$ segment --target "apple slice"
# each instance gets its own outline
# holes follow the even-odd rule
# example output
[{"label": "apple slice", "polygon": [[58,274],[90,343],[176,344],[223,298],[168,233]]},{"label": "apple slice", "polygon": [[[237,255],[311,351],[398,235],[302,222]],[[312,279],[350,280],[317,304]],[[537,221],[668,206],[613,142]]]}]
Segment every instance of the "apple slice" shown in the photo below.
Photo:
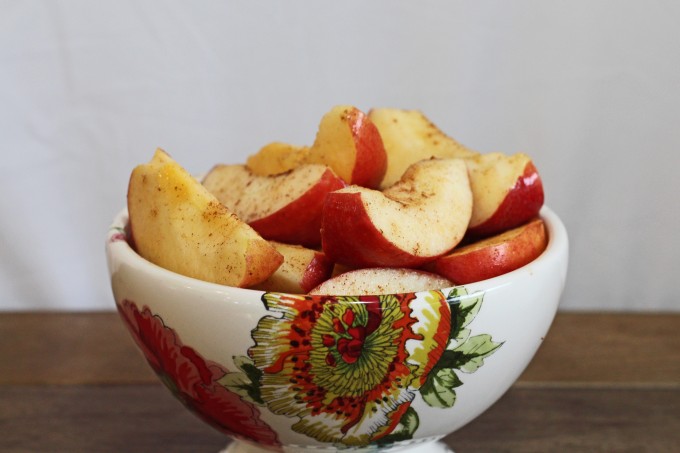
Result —
[{"label": "apple slice", "polygon": [[312,295],[345,295],[349,296],[395,294],[407,293],[452,287],[452,282],[439,275],[419,270],[400,268],[364,268],[343,273],[324,282],[308,293]]},{"label": "apple slice", "polygon": [[283,174],[272,176],[257,176],[244,165],[217,165],[203,178],[203,184],[224,205],[268,240],[311,246],[320,244],[320,232],[322,208],[326,195],[330,192],[345,187],[345,183],[326,166],[308,163]]},{"label": "apple slice", "polygon": [[310,149],[304,146],[299,146],[278,142],[273,142],[264,146],[255,154],[248,157],[246,165],[255,175],[266,176],[281,174],[294,169],[304,164]]},{"label": "apple slice", "polygon": [[321,118],[314,144],[310,148],[274,142],[264,147],[257,153],[248,158],[247,165],[256,174],[266,176],[280,174],[307,163],[314,163],[328,166],[345,182],[371,188],[377,188],[384,176],[387,165],[387,157],[379,131],[368,117],[360,110],[353,106],[341,105],[334,107]]},{"label": "apple slice", "polygon": [[377,188],[384,177],[387,166],[387,157],[380,133],[374,124],[361,110],[353,106],[341,105],[334,107],[323,116],[319,125],[317,135],[308,155],[307,162],[321,163],[329,166],[344,180],[349,183],[369,188]]},{"label": "apple slice", "polygon": [[251,227],[237,218],[184,169],[162,150],[158,149],[150,162],[136,167],[132,172],[129,183],[127,198],[130,231],[137,251],[144,258],[160,266],[183,275],[211,282],[233,286],[248,287],[267,279],[282,263],[283,257]]},{"label": "apple slice", "polygon": [[467,159],[473,198],[473,210],[468,232],[471,237],[486,237],[519,226],[537,216],[544,202],[544,193],[541,179],[530,157],[523,153],[508,155],[501,153],[486,153]]},{"label": "apple slice", "polygon": [[272,292],[283,292],[293,294],[305,294],[331,277],[334,265],[322,252],[296,245],[287,244],[270,241],[277,251],[283,255],[284,259],[283,263],[272,276],[252,288]]},{"label": "apple slice", "polygon": [[477,154],[444,133],[425,116],[421,111],[386,108],[377,108],[369,111],[368,116],[380,132],[388,159],[387,171],[380,185],[381,188],[386,188],[398,181],[405,170],[412,164],[418,161],[432,157],[445,158],[467,158]]},{"label": "apple slice", "polygon": [[323,250],[331,260],[353,267],[417,267],[446,253],[456,246],[463,237],[470,219],[472,208],[472,198],[466,165],[462,159],[430,159],[413,164],[404,174],[399,182],[382,192],[355,186],[351,186],[328,194],[323,210],[321,233]]},{"label": "apple slice", "polygon": [[424,268],[450,279],[457,284],[465,284],[495,277],[517,269],[529,263],[538,257],[546,248],[548,239],[543,221],[539,217],[528,223],[495,236],[455,249],[452,253],[439,258]]}]

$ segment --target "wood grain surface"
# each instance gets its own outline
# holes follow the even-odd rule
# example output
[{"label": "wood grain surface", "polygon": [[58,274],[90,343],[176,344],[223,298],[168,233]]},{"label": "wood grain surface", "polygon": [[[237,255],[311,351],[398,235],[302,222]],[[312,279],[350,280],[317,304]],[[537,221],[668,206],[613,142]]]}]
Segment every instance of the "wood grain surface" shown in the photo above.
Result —
[{"label": "wood grain surface", "polygon": [[[487,412],[444,440],[457,452],[680,452],[680,315],[659,313],[567,313],[559,313],[536,357],[517,383]],[[116,313],[0,313],[0,452],[219,452],[229,440],[191,415],[160,385],[131,340]]]}]

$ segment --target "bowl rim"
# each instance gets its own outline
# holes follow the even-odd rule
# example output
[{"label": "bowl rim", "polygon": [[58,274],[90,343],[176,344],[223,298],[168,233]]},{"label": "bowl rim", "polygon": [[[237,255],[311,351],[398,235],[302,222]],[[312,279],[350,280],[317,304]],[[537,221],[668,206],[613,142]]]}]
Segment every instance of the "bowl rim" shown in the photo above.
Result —
[{"label": "bowl rim", "polygon": [[[162,267],[144,258],[135,251],[126,239],[127,237],[128,212],[127,208],[123,208],[115,216],[109,227],[106,239],[106,252],[110,278],[114,270],[111,262],[116,261],[124,263],[145,274],[150,274],[154,279],[163,280],[185,287],[223,293],[227,291],[252,297],[261,297],[266,291],[247,288],[234,287],[202,280],[180,274]],[[544,251],[535,259],[529,263],[519,268],[501,275],[487,279],[447,288],[439,288],[445,290],[458,286],[477,286],[488,289],[503,286],[509,283],[520,274],[528,272],[530,267],[540,266],[544,263],[558,259],[561,254],[568,254],[568,238],[566,229],[561,219],[552,209],[545,205],[539,211],[539,216],[545,223],[548,239],[548,243]],[[121,234],[125,234],[125,238],[120,238]]]}]

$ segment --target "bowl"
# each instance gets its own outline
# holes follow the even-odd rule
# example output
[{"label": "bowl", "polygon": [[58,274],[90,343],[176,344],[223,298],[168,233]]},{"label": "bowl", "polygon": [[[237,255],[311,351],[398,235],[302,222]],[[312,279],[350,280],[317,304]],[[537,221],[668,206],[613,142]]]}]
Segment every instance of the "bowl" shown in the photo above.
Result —
[{"label": "bowl", "polygon": [[107,235],[106,248],[111,284],[118,312],[146,360],[172,394],[201,419],[233,439],[225,451],[236,452],[402,451],[431,453],[449,451],[439,440],[479,416],[505,393],[528,365],[545,336],[554,317],[565,282],[568,260],[568,238],[560,218],[546,206],[539,213],[546,224],[549,240],[546,250],[530,264],[498,277],[461,286],[414,293],[352,297],[342,296],[311,296],[266,292],[223,286],[193,279],[168,271],[141,258],[126,242],[127,211],[118,213]]}]

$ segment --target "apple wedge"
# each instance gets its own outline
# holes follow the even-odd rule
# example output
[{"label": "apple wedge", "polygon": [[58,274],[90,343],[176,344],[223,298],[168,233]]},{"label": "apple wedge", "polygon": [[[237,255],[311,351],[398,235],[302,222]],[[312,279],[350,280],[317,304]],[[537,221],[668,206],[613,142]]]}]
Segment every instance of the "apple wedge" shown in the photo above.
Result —
[{"label": "apple wedge", "polygon": [[382,189],[390,186],[400,179],[405,170],[412,164],[418,161],[432,157],[445,158],[467,158],[477,154],[444,133],[420,111],[389,108],[376,108],[369,111],[368,116],[380,132],[387,155],[387,167],[385,175],[380,185]]},{"label": "apple wedge", "polygon": [[351,186],[328,194],[323,209],[321,232],[323,250],[331,260],[352,267],[417,267],[446,253],[457,245],[466,232],[472,209],[472,198],[466,165],[462,159],[430,159],[411,165],[400,181],[382,192],[357,186]]},{"label": "apple wedge", "polygon": [[273,176],[257,176],[244,165],[217,165],[206,175],[202,182],[206,189],[216,196],[218,200],[266,239],[282,242],[311,246],[320,244],[321,213],[326,195],[330,192],[345,187],[345,183],[326,166],[314,164],[305,164],[285,173]]},{"label": "apple wedge", "polygon": [[331,277],[334,265],[322,252],[296,245],[287,244],[270,241],[277,251],[283,255],[284,261],[274,274],[266,280],[252,288],[272,292],[283,292],[293,294],[305,294]]},{"label": "apple wedge", "polygon": [[485,237],[505,231],[523,224],[537,216],[544,202],[544,194],[542,181],[530,157],[523,153],[508,155],[501,153],[487,153],[466,159],[470,177],[470,183],[473,195],[473,210],[468,233],[472,237]]},{"label": "apple wedge", "polygon": [[275,175],[287,172],[296,168],[304,164],[309,152],[309,147],[299,146],[278,142],[273,142],[264,146],[255,154],[248,157],[245,165],[256,175],[265,176]]},{"label": "apple wedge", "polygon": [[385,173],[387,166],[387,157],[379,131],[365,113],[353,106],[341,105],[334,107],[322,117],[313,145],[309,147],[289,145],[276,142],[263,147],[259,152],[247,158],[247,166],[256,174],[265,176],[280,174],[304,164],[313,163],[329,166],[345,182],[371,188],[377,188]]},{"label": "apple wedge", "polygon": [[348,183],[369,188],[377,188],[384,177],[387,166],[387,157],[380,133],[368,116],[356,107],[344,105],[334,107],[322,117],[315,140],[309,151],[307,162],[320,163],[330,166],[340,177]]},{"label": "apple wedge", "polygon": [[132,172],[129,183],[127,198],[130,232],[137,252],[144,258],[160,266],[183,275],[207,281],[231,286],[248,287],[267,279],[282,264],[283,256],[254,230],[226,208],[195,179],[162,150],[158,149],[150,162],[136,167]]},{"label": "apple wedge", "polygon": [[450,254],[441,257],[426,266],[425,269],[443,276],[458,284],[465,284],[495,277],[517,269],[529,263],[538,257],[546,248],[548,239],[543,221],[538,217],[528,223],[500,234],[456,249]]},{"label": "apple wedge", "polygon": [[312,295],[341,295],[352,296],[409,293],[436,289],[447,288],[453,286],[452,282],[439,275],[419,270],[400,268],[364,268],[343,273],[323,282],[308,293]]}]

